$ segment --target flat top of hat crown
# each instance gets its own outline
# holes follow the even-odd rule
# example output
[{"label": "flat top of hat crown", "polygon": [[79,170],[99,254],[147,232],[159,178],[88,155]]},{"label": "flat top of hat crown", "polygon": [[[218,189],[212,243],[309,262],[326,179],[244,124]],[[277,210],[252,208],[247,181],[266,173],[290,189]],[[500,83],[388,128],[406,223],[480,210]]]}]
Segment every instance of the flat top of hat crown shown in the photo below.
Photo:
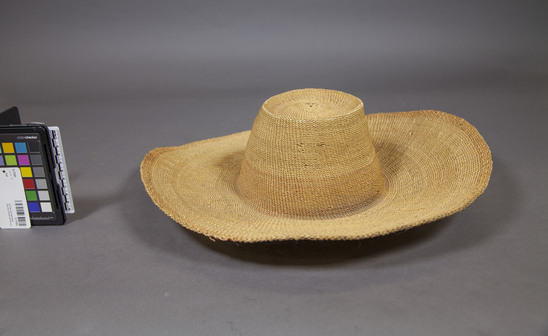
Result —
[{"label": "flat top of hat crown", "polygon": [[363,108],[363,104],[361,100],[354,96],[340,91],[323,89],[298,89],[279,94],[270,98],[263,104],[262,109],[273,116],[277,118],[307,120],[330,119],[345,116]]}]

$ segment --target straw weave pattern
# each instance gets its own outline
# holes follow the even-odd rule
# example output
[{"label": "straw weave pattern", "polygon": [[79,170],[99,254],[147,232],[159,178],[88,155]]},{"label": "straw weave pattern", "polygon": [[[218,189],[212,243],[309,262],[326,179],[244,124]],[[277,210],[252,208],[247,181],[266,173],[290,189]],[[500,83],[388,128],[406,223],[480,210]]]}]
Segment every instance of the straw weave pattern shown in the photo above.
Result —
[{"label": "straw weave pattern", "polygon": [[322,218],[330,216],[339,216],[371,202],[382,193],[384,188],[380,166],[370,137],[362,102],[355,97],[339,91],[311,89],[292,91],[276,96],[265,102],[256,119],[248,141],[239,176],[236,181],[236,189],[243,198],[260,208],[273,213],[305,218]]},{"label": "straw weave pattern", "polygon": [[[465,120],[443,112],[427,110],[364,115],[361,100],[346,94],[311,89],[312,92],[295,92],[308,97],[274,97],[267,101],[260,110],[252,130],[175,147],[157,148],[148,153],[141,164],[141,177],[148,193],[159,208],[177,222],[189,229],[216,239],[249,242],[281,240],[337,240],[358,239],[383,235],[437,220],[463,210],[486,189],[492,169],[492,162],[489,148],[477,130]],[[318,104],[335,104],[315,115],[296,105],[314,102]]]}]

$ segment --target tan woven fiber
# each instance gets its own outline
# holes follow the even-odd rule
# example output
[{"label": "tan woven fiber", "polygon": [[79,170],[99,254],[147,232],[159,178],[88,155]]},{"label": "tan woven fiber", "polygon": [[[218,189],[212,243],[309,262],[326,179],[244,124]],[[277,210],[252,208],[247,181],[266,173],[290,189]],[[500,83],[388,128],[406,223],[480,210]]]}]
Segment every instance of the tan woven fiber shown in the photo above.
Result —
[{"label": "tan woven fiber", "polygon": [[477,130],[465,120],[443,112],[430,110],[364,115],[362,100],[340,91],[317,89],[303,89],[286,92],[268,99],[260,109],[252,130],[175,147],[157,148],[148,153],[141,164],[141,176],[146,189],[153,201],[170,217],[190,230],[218,239],[245,242],[284,240],[333,240],[358,239],[382,235],[434,221],[462,210],[475,200],[486,188],[491,173],[492,163],[489,148]]},{"label": "tan woven fiber", "polygon": [[253,127],[246,149],[239,176],[236,181],[236,189],[240,196],[258,207],[271,212],[304,218],[323,218],[332,215],[337,216],[364,206],[380,195],[384,188],[380,166],[370,137],[362,103],[358,98],[339,91],[315,90],[300,90],[284,93],[267,100],[260,110]]}]

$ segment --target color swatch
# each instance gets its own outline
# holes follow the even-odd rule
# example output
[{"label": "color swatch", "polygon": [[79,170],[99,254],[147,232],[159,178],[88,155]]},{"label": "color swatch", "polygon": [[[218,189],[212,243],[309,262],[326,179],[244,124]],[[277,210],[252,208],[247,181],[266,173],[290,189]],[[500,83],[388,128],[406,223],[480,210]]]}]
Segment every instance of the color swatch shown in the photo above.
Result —
[{"label": "color swatch", "polygon": [[6,141],[1,143],[0,150],[0,167],[19,167],[23,181],[28,208],[31,215],[47,214],[53,212],[52,200],[52,196],[48,186],[44,164],[44,161],[40,152],[40,141],[30,137],[30,139],[23,141]]}]

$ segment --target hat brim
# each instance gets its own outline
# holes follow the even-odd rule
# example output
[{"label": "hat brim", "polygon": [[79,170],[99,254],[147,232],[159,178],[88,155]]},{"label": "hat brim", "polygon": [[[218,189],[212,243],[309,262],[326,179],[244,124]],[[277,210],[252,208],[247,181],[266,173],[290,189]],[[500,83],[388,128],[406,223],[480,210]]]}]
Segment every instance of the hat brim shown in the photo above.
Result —
[{"label": "hat brim", "polygon": [[248,203],[235,192],[234,185],[250,132],[246,131],[222,137],[190,143],[182,146],[157,148],[149,152],[142,161],[140,171],[145,188],[156,205],[176,222],[193,231],[216,239],[243,242],[252,242],[290,240],[351,240],[379,236],[406,229],[443,218],[463,210],[482,194],[488,183],[492,168],[492,160],[489,148],[477,130],[463,119],[440,111],[421,110],[417,111],[371,114],[367,116],[371,137],[381,164],[386,192],[376,201],[359,210],[335,217],[322,219],[301,219],[265,212]]}]

